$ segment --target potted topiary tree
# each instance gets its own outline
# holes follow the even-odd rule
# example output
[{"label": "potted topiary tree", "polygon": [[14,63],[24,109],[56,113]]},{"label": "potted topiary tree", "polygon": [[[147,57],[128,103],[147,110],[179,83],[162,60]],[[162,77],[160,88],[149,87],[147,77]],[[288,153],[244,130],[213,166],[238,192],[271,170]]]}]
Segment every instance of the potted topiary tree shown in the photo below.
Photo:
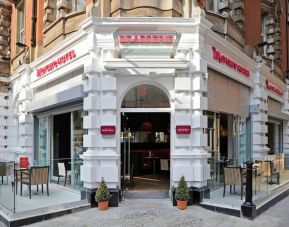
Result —
[{"label": "potted topiary tree", "polygon": [[95,196],[95,200],[98,204],[99,211],[100,210],[107,210],[108,208],[108,204],[111,197],[111,195],[109,189],[107,187],[105,182],[103,178],[102,179],[100,183],[99,187],[96,192]]},{"label": "potted topiary tree", "polygon": [[177,189],[176,187],[175,198],[177,201],[177,205],[178,209],[179,209],[183,210],[187,208],[187,202],[189,198],[189,191],[187,185],[187,183],[184,176],[182,176],[180,180]]}]

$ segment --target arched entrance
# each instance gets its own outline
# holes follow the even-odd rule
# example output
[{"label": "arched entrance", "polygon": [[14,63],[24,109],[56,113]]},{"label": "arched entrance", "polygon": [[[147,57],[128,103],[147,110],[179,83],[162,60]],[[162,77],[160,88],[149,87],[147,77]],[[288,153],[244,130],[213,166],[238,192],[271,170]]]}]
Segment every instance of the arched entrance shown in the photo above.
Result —
[{"label": "arched entrance", "polygon": [[143,84],[134,87],[127,92],[124,97],[121,104],[121,159],[121,187],[125,196],[128,191],[137,192],[148,192],[157,191],[168,192],[170,187],[170,123],[171,119],[170,114],[170,102],[166,93],[155,85]]}]

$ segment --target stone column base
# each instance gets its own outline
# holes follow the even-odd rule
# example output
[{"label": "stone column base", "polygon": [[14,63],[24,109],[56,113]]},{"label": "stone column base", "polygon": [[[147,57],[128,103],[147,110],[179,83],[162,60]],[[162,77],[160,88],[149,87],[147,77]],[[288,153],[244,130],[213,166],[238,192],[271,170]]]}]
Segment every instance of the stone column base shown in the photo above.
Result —
[{"label": "stone column base", "polygon": [[[91,207],[98,207],[97,202],[95,202],[95,194],[97,189],[93,189],[83,188],[81,190],[81,200],[87,200],[91,205]],[[109,189],[111,193],[112,196],[109,202],[109,206],[112,207],[117,207],[119,206],[120,198],[120,191],[117,187],[116,189]]]},{"label": "stone column base", "polygon": [[[189,190],[190,199],[188,200],[188,204],[186,205],[200,204],[202,202],[203,198],[210,198],[210,189],[208,187],[204,187],[200,188],[190,187]],[[174,197],[176,189],[176,188],[173,187],[171,190],[172,194],[172,195],[171,199],[174,207],[175,205],[176,207],[177,203]]]}]

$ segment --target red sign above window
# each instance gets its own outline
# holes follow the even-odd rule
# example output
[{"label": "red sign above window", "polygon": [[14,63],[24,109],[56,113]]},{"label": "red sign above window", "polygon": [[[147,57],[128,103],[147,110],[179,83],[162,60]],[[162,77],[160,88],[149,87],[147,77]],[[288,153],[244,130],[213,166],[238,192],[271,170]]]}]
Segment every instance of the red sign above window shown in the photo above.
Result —
[{"label": "red sign above window", "polygon": [[116,129],[115,126],[101,126],[101,134],[106,135],[111,135],[115,134]]},{"label": "red sign above window", "polygon": [[176,134],[191,134],[191,126],[189,125],[180,125],[176,126]]},{"label": "red sign above window", "polygon": [[221,52],[217,51],[215,47],[212,47],[213,53],[213,58],[221,63],[223,63],[227,65],[229,67],[237,71],[243,75],[247,77],[250,77],[250,71],[246,68],[240,65],[234,61],[222,54]]},{"label": "red sign above window", "polygon": [[173,35],[167,34],[121,34],[123,35],[119,35],[119,42],[122,43],[173,43],[174,40]]},{"label": "red sign above window", "polygon": [[71,61],[72,59],[76,58],[76,54],[74,50],[72,50],[67,53],[63,55],[57,59],[41,68],[37,69],[37,77],[41,77],[48,73],[48,72],[52,71],[58,67],[66,63],[67,62]]},{"label": "red sign above window", "polygon": [[271,91],[276,94],[280,96],[283,96],[283,90],[282,90],[271,83],[267,80],[266,81],[266,86],[267,90]]}]

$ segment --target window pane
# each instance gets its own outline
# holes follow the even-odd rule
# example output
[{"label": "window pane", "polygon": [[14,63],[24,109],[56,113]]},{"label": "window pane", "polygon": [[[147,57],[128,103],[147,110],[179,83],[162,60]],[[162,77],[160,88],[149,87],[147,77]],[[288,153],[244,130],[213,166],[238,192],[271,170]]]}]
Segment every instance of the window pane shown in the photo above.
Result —
[{"label": "window pane", "polygon": [[122,108],[169,108],[170,104],[168,98],[164,92],[160,89],[154,86],[144,84],[146,85],[140,85],[132,89],[127,93],[122,102]]},{"label": "window pane", "polygon": [[85,0],[73,0],[72,3],[72,12],[81,11],[85,9],[86,4]]}]

